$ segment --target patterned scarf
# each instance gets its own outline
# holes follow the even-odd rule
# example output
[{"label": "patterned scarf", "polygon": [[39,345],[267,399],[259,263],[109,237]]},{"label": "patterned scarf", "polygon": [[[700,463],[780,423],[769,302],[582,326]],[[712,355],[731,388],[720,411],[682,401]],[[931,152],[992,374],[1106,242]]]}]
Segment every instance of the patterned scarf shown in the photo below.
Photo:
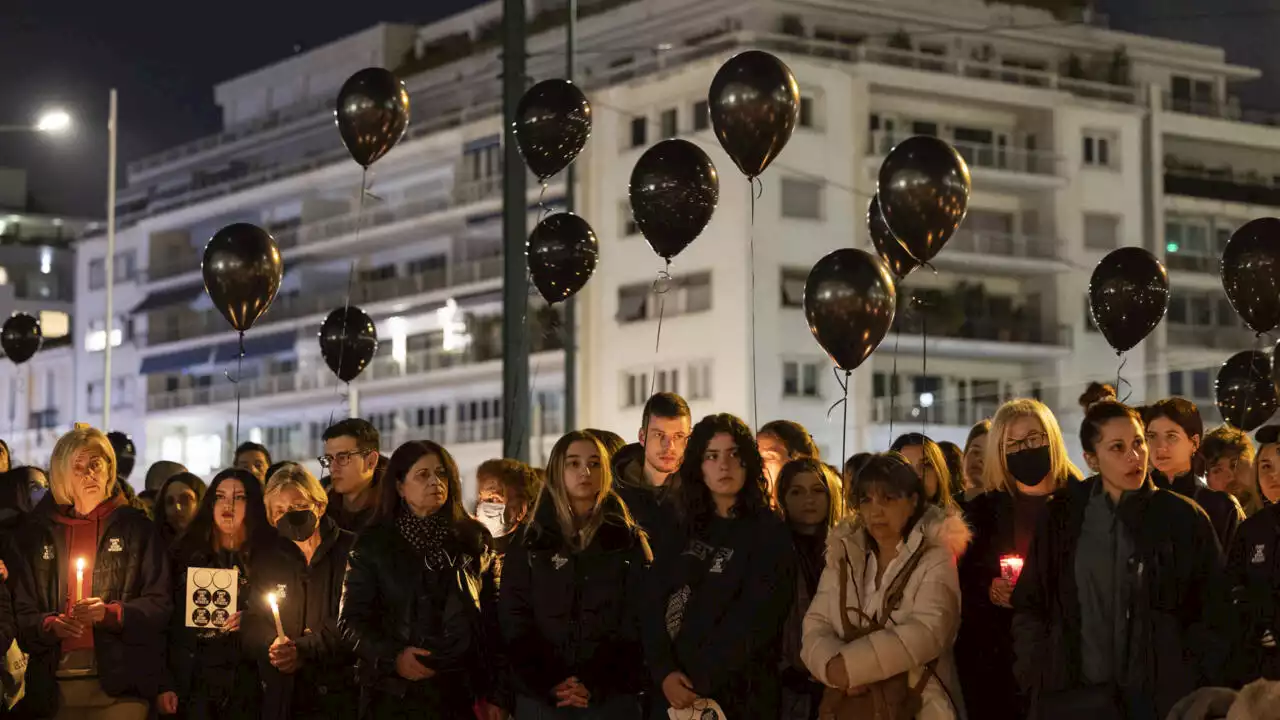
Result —
[{"label": "patterned scarf", "polygon": [[423,557],[428,567],[434,569],[445,567],[449,562],[449,557],[445,549],[445,543],[450,533],[450,523],[446,513],[439,511],[425,517],[417,517],[403,502],[396,520],[396,525],[402,535]]}]

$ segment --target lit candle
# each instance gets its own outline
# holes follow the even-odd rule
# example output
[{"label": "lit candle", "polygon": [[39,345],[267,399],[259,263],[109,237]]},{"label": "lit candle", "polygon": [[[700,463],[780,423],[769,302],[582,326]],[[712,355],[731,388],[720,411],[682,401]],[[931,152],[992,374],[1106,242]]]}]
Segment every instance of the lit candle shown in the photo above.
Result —
[{"label": "lit candle", "polygon": [[75,601],[78,602],[83,599],[83,584],[85,563],[85,559],[83,557],[76,560],[76,590]]},{"label": "lit candle", "polygon": [[1001,576],[1012,584],[1016,584],[1024,565],[1024,560],[1021,556],[1015,555],[1005,555],[1000,558]]},{"label": "lit candle", "polygon": [[272,611],[275,623],[278,638],[284,638],[285,636],[282,626],[277,599],[275,593],[267,594],[267,601]]}]

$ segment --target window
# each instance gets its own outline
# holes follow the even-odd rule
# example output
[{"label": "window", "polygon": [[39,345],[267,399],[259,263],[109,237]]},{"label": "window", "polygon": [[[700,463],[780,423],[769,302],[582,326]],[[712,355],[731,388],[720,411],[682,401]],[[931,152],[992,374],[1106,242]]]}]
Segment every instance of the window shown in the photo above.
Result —
[{"label": "window", "polygon": [[712,302],[711,297],[711,286],[710,273],[703,273],[687,277],[681,284],[681,313],[688,313],[703,312],[711,309]]},{"label": "window", "polygon": [[799,116],[799,126],[805,128],[815,128],[814,105],[814,100],[812,97],[802,96],[800,101]]},{"label": "window", "polygon": [[1084,213],[1084,245],[1087,249],[1100,250],[1112,250],[1120,246],[1119,236],[1120,217],[1112,215],[1095,213]]},{"label": "window", "polygon": [[58,338],[64,337],[70,333],[70,318],[67,313],[59,311],[53,311],[43,310],[39,312],[39,320],[41,327],[43,337],[47,339]]},{"label": "window", "polygon": [[711,374],[712,360],[691,362],[688,368],[688,380],[685,394],[686,400],[695,400],[710,399],[712,395]]},{"label": "window", "polygon": [[393,263],[359,271],[359,277],[361,282],[375,282],[393,279],[396,277],[396,267]]},{"label": "window", "polygon": [[680,394],[680,373],[678,369],[674,368],[656,370],[655,378],[655,392],[668,392]]},{"label": "window", "polygon": [[706,311],[711,309],[712,304],[710,272],[672,278],[665,293],[655,293],[651,282],[637,283],[621,287],[618,292],[619,304],[617,319],[621,324],[658,318],[660,312],[667,317]]},{"label": "window", "polygon": [[630,148],[644,147],[647,143],[647,117],[637,117],[632,119],[630,125]]},{"label": "window", "polygon": [[818,363],[814,362],[787,361],[783,362],[783,397],[807,397],[814,398],[818,397],[817,380],[819,369]]},{"label": "window", "polygon": [[807,279],[807,271],[793,268],[783,268],[781,272],[781,289],[782,307],[797,308],[803,307],[803,294]]},{"label": "window", "polygon": [[621,231],[621,236],[624,238],[632,237],[640,234],[640,230],[634,218],[629,201],[623,200],[620,205]]},{"label": "window", "polygon": [[1168,394],[1171,396],[1182,396],[1184,392],[1183,374],[1180,372],[1170,372],[1168,378],[1168,383],[1169,387]]},{"label": "window", "polygon": [[1085,166],[1111,168],[1118,167],[1113,151],[1115,143],[1114,135],[1108,133],[1094,132],[1087,132],[1083,135],[1082,144],[1083,162]]},{"label": "window", "polygon": [[1195,398],[1206,398],[1213,397],[1211,390],[1211,374],[1209,370],[1196,370],[1192,372],[1192,396]]},{"label": "window", "polygon": [[[85,338],[85,348],[87,352],[100,352],[105,350],[106,336],[105,319],[90,320]],[[132,341],[134,337],[133,317],[116,316],[112,326],[111,334],[112,340],[112,347],[119,347],[125,340]]]},{"label": "window", "polygon": [[105,262],[104,258],[90,260],[88,268],[90,290],[99,290],[104,288],[106,283]]},{"label": "window", "polygon": [[789,218],[817,220],[821,220],[822,198],[822,183],[810,180],[783,177],[781,183],[781,189],[782,217]]},{"label": "window", "polygon": [[619,289],[619,299],[618,320],[623,323],[641,321],[649,318],[648,309],[651,286],[648,282],[642,285],[625,286]]},{"label": "window", "polygon": [[695,103],[693,107],[693,127],[695,131],[702,131],[710,128],[710,118],[708,101],[703,100]]},{"label": "window", "polygon": [[439,272],[443,270],[447,264],[447,257],[441,253],[410,261],[407,265],[407,272],[409,276],[413,276]]},{"label": "window", "polygon": [[113,273],[115,282],[129,282],[134,280],[136,276],[136,250],[130,250],[118,253],[114,256]]},{"label": "window", "polygon": [[1170,324],[1186,324],[1188,321],[1188,297],[1175,291],[1170,294],[1169,306],[1167,313],[1167,319]]},{"label": "window", "polygon": [[678,135],[678,114],[676,108],[670,108],[662,112],[660,116],[660,133],[662,139],[671,138]]},{"label": "window", "polygon": [[649,397],[649,376],[646,372],[626,373],[623,379],[623,408],[642,407]]}]

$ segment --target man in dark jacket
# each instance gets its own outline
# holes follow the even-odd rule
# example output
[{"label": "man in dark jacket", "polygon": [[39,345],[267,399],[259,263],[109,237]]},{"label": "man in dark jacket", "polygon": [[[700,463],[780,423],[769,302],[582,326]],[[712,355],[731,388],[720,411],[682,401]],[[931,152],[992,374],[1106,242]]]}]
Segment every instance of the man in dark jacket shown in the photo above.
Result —
[{"label": "man in dark jacket", "polygon": [[1013,595],[1014,673],[1022,690],[1033,702],[1030,717],[1115,717],[1098,712],[1123,710],[1129,718],[1164,718],[1176,702],[1193,690],[1216,679],[1226,657],[1223,638],[1213,620],[1223,613],[1226,587],[1221,550],[1209,519],[1198,506],[1177,494],[1156,488],[1150,478],[1137,490],[1127,493],[1114,508],[1116,545],[1129,546],[1125,572],[1117,573],[1115,595],[1125,599],[1117,608],[1116,628],[1127,630],[1116,668],[1124,687],[1103,688],[1089,685],[1085,678],[1084,617],[1077,578],[1085,564],[1097,561],[1077,553],[1091,509],[1108,498],[1099,496],[1101,480],[1096,477],[1061,490],[1048,503]]},{"label": "man in dark jacket", "polygon": [[625,447],[616,454],[613,461],[615,490],[627,506],[634,519],[651,537],[658,538],[674,524],[669,509],[664,507],[666,496],[669,492],[668,482],[680,467],[691,429],[691,412],[683,398],[673,393],[662,392],[654,395],[645,403],[639,435],[639,442]]},{"label": "man in dark jacket", "polygon": [[359,418],[349,418],[331,426],[323,433],[324,453],[319,459],[320,465],[328,472],[332,484],[328,496],[327,516],[332,518],[339,527],[350,532],[358,532],[366,526],[376,510],[379,496],[378,485],[380,462],[380,437],[376,428],[366,420]]}]

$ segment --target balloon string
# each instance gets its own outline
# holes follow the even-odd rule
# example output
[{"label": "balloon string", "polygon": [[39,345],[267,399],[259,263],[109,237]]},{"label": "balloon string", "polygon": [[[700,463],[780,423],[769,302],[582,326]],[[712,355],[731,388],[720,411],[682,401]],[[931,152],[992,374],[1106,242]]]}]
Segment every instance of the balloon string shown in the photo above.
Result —
[{"label": "balloon string", "polygon": [[1118,353],[1121,359],[1117,370],[1116,388],[1118,398],[1121,387],[1125,386],[1129,386],[1129,392],[1124,394],[1120,402],[1127,403],[1133,392],[1133,387],[1130,382],[1123,378],[1122,372],[1127,364],[1127,353]]},{"label": "balloon string", "polygon": [[756,349],[756,276],[754,244],[754,229],[756,202],[763,193],[763,183],[756,177],[748,178],[751,198],[750,207],[749,252],[748,262],[750,271],[750,367],[752,383],[752,420],[757,430],[759,429],[757,364]]},{"label": "balloon string", "polygon": [[[349,318],[357,266],[357,259],[353,259],[350,264],[342,327],[339,346],[338,369],[344,368],[344,358],[347,334],[347,323]],[[368,166],[362,170],[361,182],[358,203],[356,223],[353,246],[358,248],[365,204],[365,198],[367,194]],[[335,394],[341,396],[341,385],[335,387]],[[347,386],[348,394],[350,390],[348,381]]]},{"label": "balloon string", "polygon": [[537,204],[540,210],[539,215],[539,223],[547,217],[550,213],[550,208],[545,205],[545,196],[549,187],[547,180],[543,179],[541,183],[541,187]]},{"label": "balloon string", "polygon": [[240,442],[241,400],[242,391],[241,393],[240,382],[242,378],[242,365],[245,354],[244,333],[242,330],[239,334],[239,343],[237,359],[237,377],[235,381],[236,409],[235,440],[236,447]]},{"label": "balloon string", "polygon": [[658,297],[659,307],[658,321],[655,342],[654,356],[652,366],[651,375],[650,398],[655,394],[658,358],[665,308],[665,296],[669,290],[672,278],[669,271],[671,263],[670,259],[666,259],[665,269],[659,271],[652,287],[652,293]]},{"label": "balloon string", "polygon": [[[929,382],[927,371],[928,363],[927,343],[928,339],[927,328],[927,308],[922,308],[921,315],[922,337],[922,385]],[[927,436],[929,407],[922,407],[922,430],[921,434]]]},{"label": "balloon string", "polygon": [[851,371],[845,370],[843,379],[840,377],[840,367],[833,367],[833,372],[837,383],[840,387],[843,393],[843,397],[835,401],[829,408],[827,412],[828,420],[832,411],[839,405],[843,405],[841,460],[842,464],[846,462],[847,444],[848,404],[848,388],[850,380]]}]

